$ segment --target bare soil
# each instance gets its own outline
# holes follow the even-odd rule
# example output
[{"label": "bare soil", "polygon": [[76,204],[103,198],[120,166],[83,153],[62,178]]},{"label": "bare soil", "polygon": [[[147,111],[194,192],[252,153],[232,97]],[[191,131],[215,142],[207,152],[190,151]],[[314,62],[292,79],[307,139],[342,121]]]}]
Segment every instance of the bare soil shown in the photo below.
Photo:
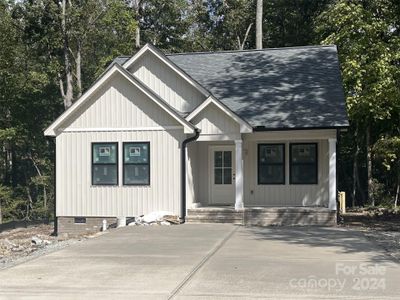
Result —
[{"label": "bare soil", "polygon": [[38,225],[34,226],[31,226],[27,228],[22,228],[5,231],[0,233],[0,270],[48,253],[61,249],[69,245],[82,241],[95,235],[70,238],[63,236],[60,237],[52,236],[53,229],[53,225]]},{"label": "bare soil", "polygon": [[341,214],[339,222],[342,226],[356,228],[363,232],[366,237],[374,241],[386,250],[388,254],[400,262],[400,212],[386,209],[376,208],[378,209],[371,209],[365,210],[359,209],[350,211],[345,214]]}]

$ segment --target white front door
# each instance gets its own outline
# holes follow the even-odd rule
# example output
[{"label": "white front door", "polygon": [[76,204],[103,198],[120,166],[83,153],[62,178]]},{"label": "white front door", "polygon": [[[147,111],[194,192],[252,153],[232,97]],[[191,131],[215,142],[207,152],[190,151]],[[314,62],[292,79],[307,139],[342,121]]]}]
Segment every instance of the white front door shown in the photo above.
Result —
[{"label": "white front door", "polygon": [[210,146],[209,160],[210,172],[210,204],[219,205],[217,204],[226,205],[234,205],[235,201],[235,167],[234,146]]}]

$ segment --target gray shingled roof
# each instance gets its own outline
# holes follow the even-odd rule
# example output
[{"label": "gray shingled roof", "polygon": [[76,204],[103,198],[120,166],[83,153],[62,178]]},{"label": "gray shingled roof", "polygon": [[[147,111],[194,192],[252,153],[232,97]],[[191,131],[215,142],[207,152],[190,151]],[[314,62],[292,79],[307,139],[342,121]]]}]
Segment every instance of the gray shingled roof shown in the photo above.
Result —
[{"label": "gray shingled roof", "polygon": [[228,107],[254,127],[262,127],[274,129],[283,128],[330,127],[348,126],[348,122],[336,46],[309,46],[305,47],[282,48],[244,51],[234,51],[203,53],[170,54],[166,56]]}]

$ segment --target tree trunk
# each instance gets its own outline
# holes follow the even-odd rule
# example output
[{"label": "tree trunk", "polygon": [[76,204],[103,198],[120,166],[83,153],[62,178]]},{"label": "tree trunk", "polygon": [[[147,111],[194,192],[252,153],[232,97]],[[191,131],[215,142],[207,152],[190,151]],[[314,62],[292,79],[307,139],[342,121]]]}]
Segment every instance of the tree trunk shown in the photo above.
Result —
[{"label": "tree trunk", "polygon": [[[29,157],[33,164],[37,172],[39,177],[43,180],[43,176],[44,177],[38,165],[31,154],[29,154]],[[45,183],[42,180],[43,188],[43,198],[44,204],[43,204],[45,209],[47,209],[47,192]]]},{"label": "tree trunk", "polygon": [[370,201],[372,206],[375,206],[375,201],[374,196],[373,198],[371,194],[372,184],[372,148],[370,144],[370,127],[368,124],[366,131],[366,138],[367,158],[367,170],[368,192],[367,197],[368,201]]},{"label": "tree trunk", "polygon": [[82,88],[81,69],[81,51],[82,49],[80,40],[77,41],[77,46],[76,63],[76,80],[78,93],[77,94],[79,98],[82,94]]},{"label": "tree trunk", "polygon": [[0,224],[2,224],[2,212],[1,199],[0,202]]},{"label": "tree trunk", "polygon": [[357,155],[358,157],[358,147],[357,145],[357,150],[354,155],[353,164],[353,179],[352,196],[352,207],[355,207],[356,201],[357,182],[358,173],[357,169],[358,171]]},{"label": "tree trunk", "polygon": [[25,219],[28,220],[30,220],[30,215],[33,208],[33,201],[30,190],[28,186],[25,187],[28,199],[26,215]]},{"label": "tree trunk", "polygon": [[256,49],[261,49],[263,48],[262,43],[262,28],[263,10],[263,0],[257,0],[256,17]]},{"label": "tree trunk", "polygon": [[66,92],[64,89],[64,84],[62,80],[60,80],[60,90],[63,98],[64,104],[65,109],[69,108],[72,104],[73,96],[73,81],[72,70],[68,52],[69,48],[68,36],[66,20],[66,0],[62,0],[61,28],[62,32],[63,40],[63,46],[64,64],[66,84]]},{"label": "tree trunk", "polygon": [[238,46],[239,50],[243,50],[244,48],[245,42],[247,41],[249,33],[253,24],[254,23],[250,23],[246,31],[245,35],[243,39],[243,41],[241,41],[239,36],[237,36],[238,44]]},{"label": "tree trunk", "polygon": [[135,17],[137,22],[137,26],[135,32],[135,48],[138,49],[140,48],[141,42],[140,22],[140,10],[141,0],[135,0],[134,3]]},{"label": "tree trunk", "polygon": [[358,139],[359,132],[358,127],[357,127],[354,134],[355,138],[356,148],[354,155],[353,166],[353,178],[352,199],[352,206],[355,207],[356,203],[357,190],[361,191],[360,192],[360,195],[362,199],[362,202],[365,203],[365,199],[364,194],[361,189],[359,175],[358,168],[359,170],[358,163],[358,159],[360,151],[359,138]]},{"label": "tree trunk", "polygon": [[397,185],[395,199],[394,206],[396,210],[397,208],[397,207],[400,191],[400,173],[398,176]]}]

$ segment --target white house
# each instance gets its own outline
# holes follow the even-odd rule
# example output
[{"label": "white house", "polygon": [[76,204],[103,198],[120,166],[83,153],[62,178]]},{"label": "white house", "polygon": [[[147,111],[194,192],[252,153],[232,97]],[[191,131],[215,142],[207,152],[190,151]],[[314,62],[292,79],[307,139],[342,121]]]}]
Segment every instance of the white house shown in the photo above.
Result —
[{"label": "white house", "polygon": [[85,94],[79,99],[45,131],[45,135],[55,137],[56,143],[56,212],[59,232],[75,233],[100,228],[102,221],[114,222],[117,217],[134,217],[158,210],[170,211],[191,222],[236,222],[248,224],[334,224],[336,207],[336,148],[338,131],[348,125],[336,46],[318,46],[203,53],[164,54],[154,46],[146,45],[132,57],[118,57]]}]

